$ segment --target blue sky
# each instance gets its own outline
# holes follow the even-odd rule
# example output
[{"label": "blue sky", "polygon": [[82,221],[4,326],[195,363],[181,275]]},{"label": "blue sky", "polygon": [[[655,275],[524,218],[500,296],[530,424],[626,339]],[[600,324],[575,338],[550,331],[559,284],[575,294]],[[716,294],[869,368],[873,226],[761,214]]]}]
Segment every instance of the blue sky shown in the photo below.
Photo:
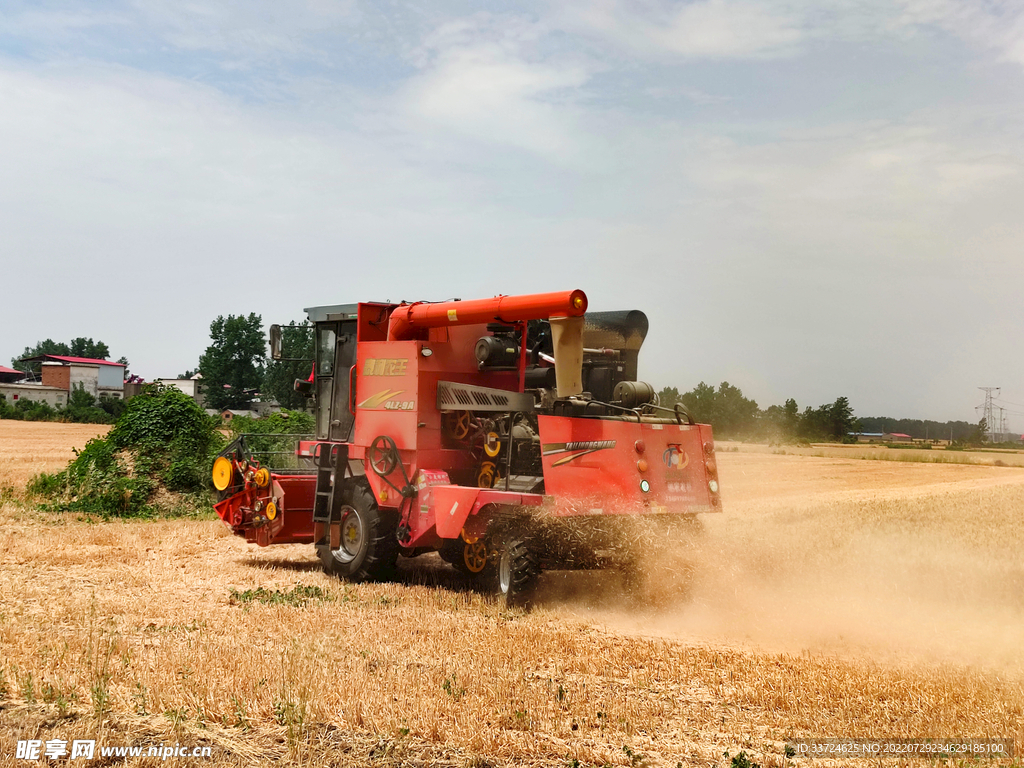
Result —
[{"label": "blue sky", "polygon": [[[215,315],[256,311],[267,323],[301,318],[303,306],[363,300],[427,300],[584,288],[594,309],[641,308],[652,318],[640,374],[658,387],[729,381],[764,407],[793,396],[803,408],[849,396],[857,414],[976,420],[981,386],[1002,386],[1005,400],[1024,404],[1024,364],[1019,353],[1024,230],[1024,5],[952,0],[709,0],[670,2],[365,4],[357,2],[153,2],[4,3],[0,8],[0,347],[2,363],[41,338],[99,337],[148,379],[194,368]],[[1024,431],[1024,406],[1009,406],[1011,427]]]}]

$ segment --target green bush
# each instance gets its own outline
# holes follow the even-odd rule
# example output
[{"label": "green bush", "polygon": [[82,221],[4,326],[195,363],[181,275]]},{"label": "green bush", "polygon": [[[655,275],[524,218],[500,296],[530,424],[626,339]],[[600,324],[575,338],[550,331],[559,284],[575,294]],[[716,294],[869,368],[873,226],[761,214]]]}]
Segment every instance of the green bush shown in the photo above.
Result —
[{"label": "green bush", "polygon": [[59,412],[47,403],[32,400],[24,398],[21,398],[14,404],[15,418],[24,420],[37,421],[50,421],[57,420]]},{"label": "green bush", "polygon": [[[225,440],[217,430],[217,420],[210,417],[188,396],[175,389],[149,388],[125,404],[121,415],[106,437],[91,440],[62,473],[39,475],[30,482],[28,491],[48,499],[47,508],[88,512],[109,516],[145,516],[161,513],[177,514],[209,509],[210,465]],[[162,487],[178,495],[157,504],[153,495]]]},{"label": "green bush", "polygon": [[126,405],[125,401],[120,398],[107,397],[109,398],[101,398],[98,405],[105,412],[110,416],[112,421],[114,421],[121,416],[125,409]]},{"label": "green bush", "polygon": [[60,421],[80,423],[111,423],[112,417],[120,413],[124,406],[123,400],[112,400],[108,401],[119,405],[107,406],[108,400],[102,400],[97,408],[95,397],[84,390],[84,386],[80,384],[70,393],[68,407],[56,409],[44,402],[39,402],[23,397],[12,404],[0,398],[0,419],[36,421]]}]

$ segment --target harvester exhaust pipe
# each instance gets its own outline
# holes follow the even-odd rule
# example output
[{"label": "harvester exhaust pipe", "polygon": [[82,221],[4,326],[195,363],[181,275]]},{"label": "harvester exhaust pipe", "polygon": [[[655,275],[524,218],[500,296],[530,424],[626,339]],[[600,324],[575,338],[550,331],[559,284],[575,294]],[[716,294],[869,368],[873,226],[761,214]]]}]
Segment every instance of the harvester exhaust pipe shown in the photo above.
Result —
[{"label": "harvester exhaust pipe", "polygon": [[582,369],[584,349],[583,344],[583,332],[585,320],[581,315],[576,317],[553,317],[549,319],[551,329],[554,355],[557,397],[562,398],[577,395],[583,392]]}]

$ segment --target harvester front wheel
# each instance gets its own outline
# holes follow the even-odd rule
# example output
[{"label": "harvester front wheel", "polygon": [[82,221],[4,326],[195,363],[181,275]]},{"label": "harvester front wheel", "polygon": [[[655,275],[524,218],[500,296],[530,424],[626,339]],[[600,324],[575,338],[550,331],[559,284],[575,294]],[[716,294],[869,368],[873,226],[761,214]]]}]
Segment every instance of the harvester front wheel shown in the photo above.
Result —
[{"label": "harvester front wheel", "polygon": [[486,567],[481,574],[485,587],[508,606],[527,606],[531,601],[534,592],[539,571],[536,555],[532,552],[529,541],[514,529],[500,531],[490,538],[490,556]]},{"label": "harvester front wheel", "polygon": [[398,515],[390,510],[380,510],[368,488],[357,486],[347,492],[339,513],[332,521],[325,542],[317,545],[317,553],[326,572],[348,581],[379,581],[393,578],[399,550],[396,535]]}]

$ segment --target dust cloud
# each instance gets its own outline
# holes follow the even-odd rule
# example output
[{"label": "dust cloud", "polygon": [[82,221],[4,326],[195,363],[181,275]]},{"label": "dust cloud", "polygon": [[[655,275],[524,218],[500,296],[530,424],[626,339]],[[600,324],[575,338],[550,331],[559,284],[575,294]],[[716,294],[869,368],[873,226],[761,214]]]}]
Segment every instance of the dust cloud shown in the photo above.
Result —
[{"label": "dust cloud", "polygon": [[874,660],[950,662],[1024,675],[1024,484],[1014,483],[962,489],[948,484],[906,492],[896,491],[819,494],[805,500],[783,499],[749,500],[728,506],[724,514],[703,516],[703,530],[687,535],[642,532],[638,571],[627,577],[611,572],[550,573],[543,576],[543,605],[553,610],[570,612],[614,631],[776,652],[868,655]]}]

